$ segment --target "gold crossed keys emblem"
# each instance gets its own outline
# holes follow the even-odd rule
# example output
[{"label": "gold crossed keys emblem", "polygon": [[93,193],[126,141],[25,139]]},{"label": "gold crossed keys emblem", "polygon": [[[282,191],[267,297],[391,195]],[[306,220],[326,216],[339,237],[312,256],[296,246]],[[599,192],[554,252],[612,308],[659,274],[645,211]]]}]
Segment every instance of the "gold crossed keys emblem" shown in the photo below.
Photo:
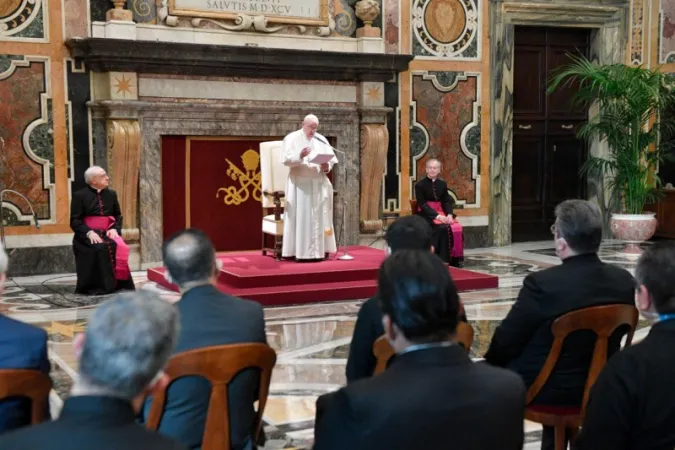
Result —
[{"label": "gold crossed keys emblem", "polygon": [[219,188],[216,193],[216,198],[219,198],[221,190],[224,194],[223,200],[226,205],[233,205],[237,206],[247,201],[251,195],[251,189],[253,198],[257,201],[261,201],[262,196],[260,178],[261,176],[260,171],[255,172],[259,168],[260,155],[252,149],[250,149],[243,153],[241,157],[244,167],[243,171],[227,158],[225,160],[229,166],[226,173],[233,180],[239,182],[239,187],[233,186]]}]

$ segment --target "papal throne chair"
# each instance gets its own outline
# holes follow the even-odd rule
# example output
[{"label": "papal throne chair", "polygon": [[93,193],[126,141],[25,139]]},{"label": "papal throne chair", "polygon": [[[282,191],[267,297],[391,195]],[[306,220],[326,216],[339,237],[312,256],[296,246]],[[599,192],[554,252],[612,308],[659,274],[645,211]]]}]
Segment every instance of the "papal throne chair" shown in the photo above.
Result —
[{"label": "papal throne chair", "polygon": [[[273,253],[278,262],[281,258],[283,231],[283,208],[285,204],[285,189],[290,169],[282,163],[282,141],[260,142],[261,188],[263,194],[261,198],[263,212],[262,227],[262,254],[266,255],[268,251]],[[272,235],[275,243],[273,248],[266,246],[266,235]]]}]

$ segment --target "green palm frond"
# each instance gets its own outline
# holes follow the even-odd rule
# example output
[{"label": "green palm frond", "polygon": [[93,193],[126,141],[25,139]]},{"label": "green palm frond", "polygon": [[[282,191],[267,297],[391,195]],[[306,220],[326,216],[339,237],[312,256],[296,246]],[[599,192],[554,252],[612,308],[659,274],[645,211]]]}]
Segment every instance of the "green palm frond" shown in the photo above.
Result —
[{"label": "green palm frond", "polygon": [[666,81],[665,75],[658,71],[641,67],[632,67],[621,64],[599,65],[582,56],[569,55],[571,63],[553,74],[547,91],[551,93],[560,87],[574,83],[579,86],[574,98],[575,104],[587,107],[598,105],[599,112],[578,130],[578,137],[588,141],[598,140],[607,144],[609,151],[609,158],[589,157],[581,169],[582,174],[595,174],[608,177],[608,188],[619,193],[624,213],[642,213],[644,205],[654,201],[659,193],[655,190],[661,184],[654,171],[662,161],[672,158],[671,151],[675,149],[675,119],[664,112],[670,111],[675,102],[675,94]]}]

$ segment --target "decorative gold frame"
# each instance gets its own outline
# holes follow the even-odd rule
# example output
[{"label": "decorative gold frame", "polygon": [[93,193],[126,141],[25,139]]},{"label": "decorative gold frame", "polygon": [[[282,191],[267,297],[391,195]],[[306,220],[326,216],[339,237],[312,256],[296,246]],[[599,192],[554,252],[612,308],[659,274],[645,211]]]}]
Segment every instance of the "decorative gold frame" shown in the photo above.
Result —
[{"label": "decorative gold frame", "polygon": [[176,16],[186,16],[190,17],[235,20],[239,14],[245,14],[251,16],[263,16],[267,18],[270,23],[285,24],[316,26],[329,26],[329,21],[328,0],[319,0],[320,6],[320,18],[317,19],[294,16],[289,16],[269,15],[258,13],[224,12],[216,12],[206,9],[182,9],[176,7],[176,0],[169,0],[169,14]]}]

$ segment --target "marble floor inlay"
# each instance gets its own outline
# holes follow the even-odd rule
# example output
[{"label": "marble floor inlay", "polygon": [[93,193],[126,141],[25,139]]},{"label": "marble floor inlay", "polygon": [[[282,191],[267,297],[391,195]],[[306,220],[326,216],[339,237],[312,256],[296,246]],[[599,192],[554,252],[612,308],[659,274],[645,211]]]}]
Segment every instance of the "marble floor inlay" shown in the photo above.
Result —
[{"label": "marble floor inlay", "polygon": [[[361,300],[300,305],[265,309],[268,342],[277,353],[277,364],[273,372],[270,393],[264,416],[267,440],[266,449],[290,448],[306,449],[312,446],[316,397],[339,388],[345,383],[345,370],[351,337]],[[74,294],[75,278],[74,274],[57,274],[45,276],[19,277],[8,280],[5,294],[0,300],[0,313],[43,327],[49,335],[49,356],[52,363],[53,392],[51,398],[52,414],[57,415],[77,373],[77,364],[72,345],[73,336],[86,329],[88,319],[95,306],[111,296],[88,297]],[[469,355],[480,360],[486,351],[495,329],[506,315],[517,297],[524,278],[529,274],[559,264],[551,241],[518,244],[506,247],[468,250],[465,256],[465,269],[499,276],[499,288],[460,293],[467,315],[476,335]],[[604,261],[621,266],[633,272],[636,260],[635,255],[624,251],[624,245],[615,241],[606,241],[599,254]],[[156,291],[169,302],[178,301],[178,295],[148,281],[144,271],[132,273],[137,288]],[[541,427],[537,424],[525,421],[526,449],[540,448]],[[635,340],[643,338],[650,328],[641,320]]]}]

